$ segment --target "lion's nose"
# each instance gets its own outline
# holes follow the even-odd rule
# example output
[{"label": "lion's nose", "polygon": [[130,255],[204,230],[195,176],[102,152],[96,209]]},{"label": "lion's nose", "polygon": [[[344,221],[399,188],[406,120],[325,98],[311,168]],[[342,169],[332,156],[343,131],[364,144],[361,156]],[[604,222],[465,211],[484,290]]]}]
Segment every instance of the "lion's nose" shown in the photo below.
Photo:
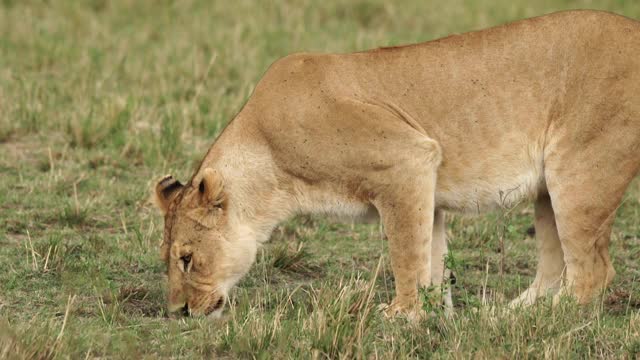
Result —
[{"label": "lion's nose", "polygon": [[181,309],[182,315],[187,317],[190,316],[190,312],[189,309],[188,304],[184,304],[186,305]]}]

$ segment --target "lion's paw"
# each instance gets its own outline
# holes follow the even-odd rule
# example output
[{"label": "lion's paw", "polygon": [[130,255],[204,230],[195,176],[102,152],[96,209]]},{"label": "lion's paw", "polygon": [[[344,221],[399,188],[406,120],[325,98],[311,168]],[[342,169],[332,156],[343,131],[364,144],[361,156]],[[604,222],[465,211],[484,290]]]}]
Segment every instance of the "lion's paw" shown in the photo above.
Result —
[{"label": "lion's paw", "polygon": [[416,322],[427,317],[428,316],[427,312],[420,307],[418,302],[400,301],[394,299],[391,304],[387,304],[383,303],[378,306],[378,310],[382,312],[385,318],[389,319],[393,319],[399,317],[403,317],[407,319],[412,322]]}]

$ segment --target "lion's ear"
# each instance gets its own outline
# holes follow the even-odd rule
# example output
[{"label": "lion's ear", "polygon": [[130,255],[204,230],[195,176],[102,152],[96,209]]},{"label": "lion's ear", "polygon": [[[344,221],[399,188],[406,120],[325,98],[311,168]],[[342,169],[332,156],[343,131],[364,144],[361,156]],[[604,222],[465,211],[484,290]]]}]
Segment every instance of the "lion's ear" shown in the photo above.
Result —
[{"label": "lion's ear", "polygon": [[207,207],[219,207],[224,203],[223,184],[223,180],[219,173],[209,167],[203,170],[201,179],[198,185],[198,190],[203,204]]},{"label": "lion's ear", "polygon": [[167,175],[158,182],[155,187],[156,202],[158,206],[165,215],[168,210],[169,205],[176,195],[182,190],[183,186],[178,180],[174,179],[172,175]]}]

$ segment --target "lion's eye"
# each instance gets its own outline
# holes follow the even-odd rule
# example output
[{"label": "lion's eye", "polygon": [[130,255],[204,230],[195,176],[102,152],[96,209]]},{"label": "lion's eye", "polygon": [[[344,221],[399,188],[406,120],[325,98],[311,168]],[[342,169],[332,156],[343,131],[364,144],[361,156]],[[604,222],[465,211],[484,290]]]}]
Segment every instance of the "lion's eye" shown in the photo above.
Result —
[{"label": "lion's eye", "polygon": [[191,254],[187,254],[189,255],[185,255],[180,258],[183,263],[183,267],[185,272],[187,272],[188,271],[190,267],[189,266],[191,262],[192,256]]}]

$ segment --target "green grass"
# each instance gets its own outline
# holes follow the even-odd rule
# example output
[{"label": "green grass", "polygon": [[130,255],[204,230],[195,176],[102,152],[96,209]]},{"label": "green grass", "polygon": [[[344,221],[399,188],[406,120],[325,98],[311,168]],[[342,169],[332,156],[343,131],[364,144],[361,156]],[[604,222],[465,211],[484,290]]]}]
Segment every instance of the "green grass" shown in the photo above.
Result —
[{"label": "green grass", "polygon": [[[407,357],[506,358],[637,358],[640,353],[640,182],[634,182],[619,210],[611,248],[618,275],[608,291],[593,306],[579,307],[567,301],[554,309],[545,301],[527,310],[504,312],[504,304],[529,285],[535,270],[535,241],[525,234],[532,223],[531,207],[474,219],[448,216],[448,233],[457,264],[458,283],[453,289],[457,315],[448,319],[439,314],[419,324],[385,320],[376,307],[392,298],[393,286],[385,242],[377,225],[339,225],[318,217],[300,217],[280,226],[259,256],[257,264],[232,295],[232,306],[223,320],[169,319],[164,310],[164,266],[158,256],[163,221],[150,200],[150,188],[159,177],[170,172],[185,181],[226,122],[238,111],[269,64],[280,57],[299,50],[342,52],[425,40],[572,7],[606,9],[639,19],[640,3],[620,0],[476,1],[332,1],[232,2],[123,0],[63,1],[0,1],[0,358],[151,358],[160,357],[283,358],[403,358]],[[499,254],[501,237],[506,251]]]}]

